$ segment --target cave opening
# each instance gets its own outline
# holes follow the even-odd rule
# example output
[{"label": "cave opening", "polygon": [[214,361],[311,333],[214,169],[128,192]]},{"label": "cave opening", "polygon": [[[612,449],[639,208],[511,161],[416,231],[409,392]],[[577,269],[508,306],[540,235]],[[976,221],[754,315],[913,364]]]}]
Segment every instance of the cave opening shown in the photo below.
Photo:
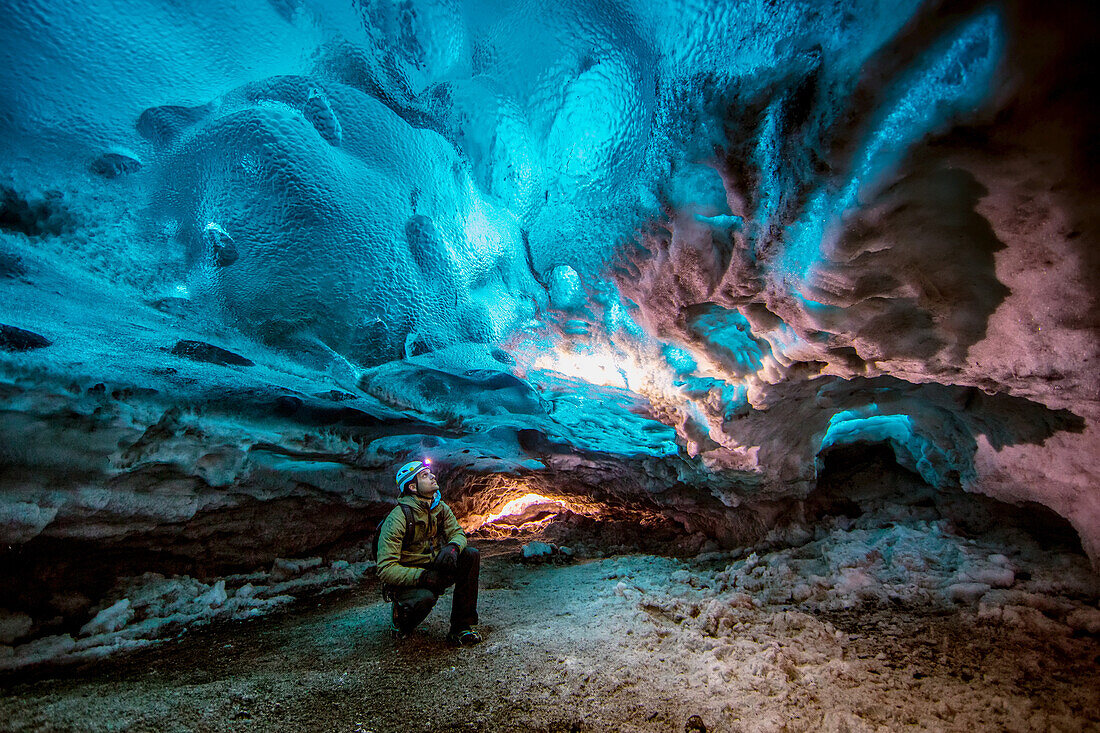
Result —
[{"label": "cave opening", "polygon": [[567,482],[559,484],[540,476],[514,477],[472,474],[458,470],[449,482],[446,491],[462,525],[473,542],[488,546],[493,554],[522,552],[528,544],[558,561],[565,559],[559,551],[563,547],[569,559],[586,560],[627,552],[650,552],[680,556],[694,554],[703,544],[715,542],[702,532],[689,533],[675,516],[662,512],[658,505],[645,502],[626,503],[593,487]]},{"label": "cave opening", "polygon": [[866,505],[876,498],[890,497],[898,501],[909,501],[931,505],[931,493],[935,490],[916,474],[902,467],[897,461],[893,448],[886,442],[850,444],[828,450],[821,454],[822,468],[818,472],[816,486],[806,499],[808,510],[811,516],[845,515],[854,519],[870,508]]},{"label": "cave opening", "polygon": [[530,492],[510,500],[494,509],[492,513],[479,525],[470,530],[475,533],[482,531],[489,533],[494,531],[522,533],[543,526],[566,512],[572,511],[563,501],[535,493]]},{"label": "cave opening", "polygon": [[856,519],[866,514],[874,514],[880,523],[937,519],[948,520],[953,531],[964,537],[990,536],[1005,544],[1005,552],[1011,552],[1011,533],[1018,532],[1032,538],[1042,550],[1086,556],[1079,533],[1065,518],[1034,502],[1012,503],[965,491],[958,484],[936,488],[898,462],[894,448],[887,442],[847,444],[824,452],[816,486],[806,499],[806,513],[811,518],[838,516]]}]

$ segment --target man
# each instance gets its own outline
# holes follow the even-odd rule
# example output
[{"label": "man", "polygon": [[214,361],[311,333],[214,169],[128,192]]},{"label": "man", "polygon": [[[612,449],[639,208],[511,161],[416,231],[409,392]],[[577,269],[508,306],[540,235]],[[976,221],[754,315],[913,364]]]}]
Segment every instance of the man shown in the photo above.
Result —
[{"label": "man", "polygon": [[394,638],[402,638],[410,634],[428,615],[438,599],[450,585],[455,585],[448,639],[462,645],[478,644],[483,639],[474,628],[478,621],[477,602],[480,555],[476,549],[467,545],[467,540],[452,510],[442,501],[436,478],[430,469],[430,462],[410,461],[397,470],[396,481],[401,493],[398,500],[399,506],[392,510],[381,526],[378,543],[377,570],[384,587],[384,596],[393,600],[392,627]]}]

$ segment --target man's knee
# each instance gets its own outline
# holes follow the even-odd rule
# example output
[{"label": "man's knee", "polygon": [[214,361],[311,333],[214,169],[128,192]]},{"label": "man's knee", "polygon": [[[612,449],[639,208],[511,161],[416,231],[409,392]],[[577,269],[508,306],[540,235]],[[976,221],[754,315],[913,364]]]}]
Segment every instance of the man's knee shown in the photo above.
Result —
[{"label": "man's knee", "polygon": [[459,555],[458,564],[462,567],[467,567],[475,569],[480,567],[480,554],[476,547],[466,546]]},{"label": "man's knee", "polygon": [[401,594],[397,601],[400,606],[409,611],[413,611],[429,609],[434,605],[437,599],[437,595],[430,590],[422,588],[417,588],[408,590]]}]

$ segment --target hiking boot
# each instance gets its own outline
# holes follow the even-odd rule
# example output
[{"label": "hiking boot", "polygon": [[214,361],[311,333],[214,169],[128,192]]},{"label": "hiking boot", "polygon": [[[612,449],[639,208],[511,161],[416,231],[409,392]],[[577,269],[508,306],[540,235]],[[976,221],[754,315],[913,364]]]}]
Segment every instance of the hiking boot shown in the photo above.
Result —
[{"label": "hiking boot", "polygon": [[403,629],[403,608],[396,602],[392,603],[391,623],[390,630],[392,638],[396,640],[408,638],[411,634],[411,630],[407,630]]},{"label": "hiking boot", "polygon": [[470,646],[478,644],[482,641],[481,635],[475,630],[471,628],[452,630],[448,635],[448,641],[455,644],[463,646]]}]

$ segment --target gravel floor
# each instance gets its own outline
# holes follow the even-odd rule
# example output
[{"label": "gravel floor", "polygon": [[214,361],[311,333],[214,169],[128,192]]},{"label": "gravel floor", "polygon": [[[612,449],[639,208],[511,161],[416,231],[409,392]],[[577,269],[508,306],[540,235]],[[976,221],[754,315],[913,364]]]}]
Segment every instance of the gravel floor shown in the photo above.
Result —
[{"label": "gravel floor", "polygon": [[30,670],[0,678],[0,729],[24,731],[376,731],[682,731],[689,716],[700,715],[709,731],[910,730],[1100,730],[1100,644],[1094,636],[1039,635],[983,622],[967,612],[937,613],[880,608],[813,614],[771,608],[742,608],[735,623],[718,627],[668,610],[669,576],[692,562],[634,555],[561,566],[523,566],[504,556],[487,557],[482,579],[481,608],[485,643],[459,650],[444,642],[449,598],[442,601],[418,635],[396,642],[387,636],[388,610],[373,587],[300,605],[275,617],[211,627],[126,657],[89,666]]}]

